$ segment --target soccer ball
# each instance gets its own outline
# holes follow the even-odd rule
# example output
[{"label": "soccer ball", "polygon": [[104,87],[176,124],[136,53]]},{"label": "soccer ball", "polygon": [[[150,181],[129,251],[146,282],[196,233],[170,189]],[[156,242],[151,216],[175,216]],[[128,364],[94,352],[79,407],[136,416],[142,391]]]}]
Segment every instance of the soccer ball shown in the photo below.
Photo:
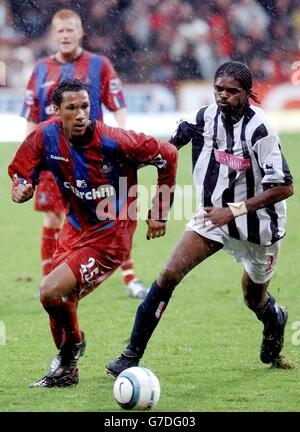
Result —
[{"label": "soccer ball", "polygon": [[130,367],[122,372],[117,378],[115,382],[113,391],[115,399],[120,406],[125,409],[136,409],[141,410],[150,408],[157,404],[160,396],[160,384],[158,379],[155,374],[148,369],[143,367]]}]

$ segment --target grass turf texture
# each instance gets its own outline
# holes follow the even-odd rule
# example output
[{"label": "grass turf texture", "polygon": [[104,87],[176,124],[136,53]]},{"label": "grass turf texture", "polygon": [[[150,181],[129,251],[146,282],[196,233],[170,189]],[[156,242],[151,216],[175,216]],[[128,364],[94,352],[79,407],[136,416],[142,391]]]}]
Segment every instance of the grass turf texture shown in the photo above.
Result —
[{"label": "grass turf texture", "polygon": [[[299,346],[292,343],[293,323],[300,320],[299,305],[299,282],[300,204],[299,199],[300,177],[299,168],[300,162],[299,135],[282,136],[283,149],[295,178],[295,195],[289,199],[287,232],[278,266],[269,290],[289,309],[284,354],[299,366],[292,370],[278,370],[262,364],[259,359],[262,325],[243,304],[240,283],[242,267],[226,254],[222,252],[204,262],[190,273],[176,290],[171,302],[151,340],[141,365],[148,367],[159,377],[162,389],[160,402],[152,411],[300,411],[299,379],[300,375]],[[0,345],[0,412],[29,411],[97,411],[112,412],[123,411],[114,400],[112,391],[114,382],[111,376],[106,375],[104,369],[106,363],[120,353],[128,339],[138,302],[126,294],[119,271],[80,303],[79,318],[87,339],[86,355],[79,360],[80,380],[79,385],[68,389],[29,389],[28,385],[46,373],[55,351],[50,335],[47,316],[39,302],[35,297],[41,276],[39,255],[42,214],[33,211],[31,202],[21,205],[12,203],[9,196],[10,183],[5,170],[16,148],[15,144],[0,145],[1,255],[1,283],[0,320],[6,324],[7,340],[5,345]],[[146,225],[140,220],[134,240],[133,254],[137,275],[149,286],[168,257],[184,227],[185,221],[170,220],[167,234],[163,239],[145,241]],[[182,184],[191,184],[191,165],[190,148],[181,149],[177,181]],[[156,176],[153,168],[145,168],[139,172],[140,183],[150,184]]]}]

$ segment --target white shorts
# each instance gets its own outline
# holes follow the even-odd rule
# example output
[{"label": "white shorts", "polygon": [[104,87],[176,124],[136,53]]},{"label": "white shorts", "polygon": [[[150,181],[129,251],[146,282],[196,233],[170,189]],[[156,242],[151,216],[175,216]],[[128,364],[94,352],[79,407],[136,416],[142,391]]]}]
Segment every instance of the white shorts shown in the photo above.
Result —
[{"label": "white shorts", "polygon": [[274,272],[277,261],[279,255],[281,240],[269,246],[262,246],[243,240],[238,240],[231,237],[221,228],[217,227],[211,228],[208,223],[206,227],[201,220],[201,214],[197,213],[187,224],[187,228],[192,230],[204,237],[223,244],[223,249],[231,255],[235,257],[236,261],[242,263],[246,272],[254,283],[262,284],[270,280]]}]

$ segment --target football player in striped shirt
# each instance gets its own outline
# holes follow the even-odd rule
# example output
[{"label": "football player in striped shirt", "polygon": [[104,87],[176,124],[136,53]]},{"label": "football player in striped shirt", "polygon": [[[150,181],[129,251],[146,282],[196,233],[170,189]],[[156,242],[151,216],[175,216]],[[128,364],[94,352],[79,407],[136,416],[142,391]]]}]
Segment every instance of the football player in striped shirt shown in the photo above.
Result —
[{"label": "football player in striped shirt", "polygon": [[12,191],[12,201],[19,203],[26,201],[32,197],[41,172],[47,170],[51,171],[59,188],[66,213],[65,221],[59,236],[53,259],[53,270],[43,279],[40,292],[40,301],[49,315],[51,332],[58,351],[50,366],[48,374],[33,384],[34,387],[61,387],[77,384],[79,377],[76,363],[85,350],[85,337],[79,326],[77,312],[78,302],[112,274],[130,254],[137,218],[137,171],[140,165],[156,165],[158,175],[157,190],[147,222],[148,226],[147,239],[160,237],[165,234],[167,215],[173,199],[176,170],[177,150],[172,144],[135,132],[107,126],[102,122],[89,119],[90,103],[88,86],[80,80],[70,79],[60,83],[52,95],[56,117],[45,122],[41,122],[19,147],[8,169],[9,175],[14,181]]},{"label": "football player in striped shirt", "polygon": [[[58,47],[58,51],[54,54],[38,61],[30,78],[21,115],[27,119],[27,133],[30,133],[39,122],[50,119],[55,115],[51,99],[55,86],[64,79],[73,77],[84,81],[88,84],[91,97],[91,106],[90,113],[91,119],[102,120],[103,116],[102,103],[113,112],[118,126],[124,128],[126,120],[127,112],[121,82],[113,66],[107,57],[94,54],[83,49],[80,44],[83,36],[82,22],[78,14],[72,10],[64,9],[57,12],[52,18],[52,36]],[[53,258],[56,242],[64,217],[63,205],[58,188],[50,172],[43,172],[34,197],[34,210],[44,212],[44,219],[42,231],[41,248],[42,269],[44,277],[51,271]],[[121,267],[124,283],[130,296],[137,298],[144,298],[147,290],[135,275],[131,256],[129,256]]]},{"label": "football player in striped shirt", "polygon": [[171,141],[178,149],[191,142],[193,163],[193,177],[201,202],[199,210],[187,225],[187,227],[169,260],[152,286],[147,296],[138,308],[130,342],[120,357],[110,362],[106,368],[108,372],[115,376],[128,367],[138,365],[151,335],[162,315],[175,288],[186,274],[208,257],[222,249],[234,256],[237,261],[243,264],[242,288],[245,303],[263,324],[263,338],[259,357],[263,363],[271,363],[276,367],[292,367],[291,363],[280,354],[284,339],[284,331],[288,316],[286,309],[278,304],[269,291],[269,285],[278,258],[280,246],[285,233],[286,211],[286,199],[293,194],[292,176],[281,150],[280,139],[269,123],[262,109],[250,104],[250,98],[259,103],[257,96],[252,89],[252,73],[244,63],[230,61],[220,65],[215,74],[214,81],[215,103],[201,108],[186,119],[181,121]]}]

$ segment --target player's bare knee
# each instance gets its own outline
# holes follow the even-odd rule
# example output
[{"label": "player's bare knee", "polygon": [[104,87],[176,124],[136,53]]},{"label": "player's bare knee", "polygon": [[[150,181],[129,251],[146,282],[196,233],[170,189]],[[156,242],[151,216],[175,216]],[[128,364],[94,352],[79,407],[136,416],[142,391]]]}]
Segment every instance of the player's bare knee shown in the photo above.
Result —
[{"label": "player's bare knee", "polygon": [[57,297],[55,288],[52,283],[50,278],[46,277],[45,277],[41,283],[40,288],[40,301],[42,304],[46,304],[52,301]]},{"label": "player's bare knee", "polygon": [[48,290],[46,286],[42,285],[41,284],[40,291],[40,301],[42,304],[46,304],[50,302],[52,298],[51,291]]},{"label": "player's bare knee", "polygon": [[167,289],[173,289],[181,282],[183,275],[182,275],[176,270],[172,268],[168,267],[166,267],[160,274],[158,280],[158,285]]},{"label": "player's bare knee", "polygon": [[256,293],[246,292],[248,293],[244,293],[244,302],[248,308],[254,311],[256,311],[262,307],[264,302],[264,294],[261,292],[254,292]]},{"label": "player's bare knee", "polygon": [[249,276],[247,272],[244,272],[242,280],[242,286],[243,290],[244,302],[248,308],[253,311],[257,311],[262,308],[267,301],[268,297],[267,292],[269,282],[263,283],[261,284],[256,282]]}]

